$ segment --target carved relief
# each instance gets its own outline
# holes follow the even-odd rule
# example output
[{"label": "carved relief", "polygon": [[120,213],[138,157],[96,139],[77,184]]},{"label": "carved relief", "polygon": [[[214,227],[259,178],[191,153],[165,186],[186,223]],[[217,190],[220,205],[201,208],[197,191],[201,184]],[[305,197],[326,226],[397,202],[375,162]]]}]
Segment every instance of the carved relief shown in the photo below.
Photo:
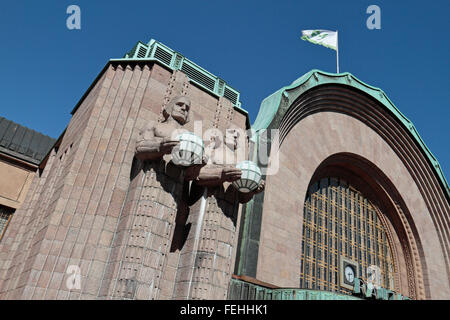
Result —
[{"label": "carved relief", "polygon": [[187,95],[187,90],[190,84],[187,76],[180,71],[176,70],[172,74],[169,79],[163,101],[162,108],[159,115],[158,122],[162,122],[165,120],[163,112],[166,107],[172,100],[176,95],[185,96]]},{"label": "carved relief", "polygon": [[400,276],[399,256],[397,250],[394,239],[394,231],[389,224],[386,217],[382,214],[381,210],[377,207],[375,207],[376,212],[377,210],[377,215],[381,222],[384,228],[392,254],[392,261],[394,281],[394,290],[398,292],[402,291]]},{"label": "carved relief", "polygon": [[402,241],[403,250],[405,254],[407,263],[408,283],[409,289],[413,298],[417,299],[426,299],[423,278],[423,272],[417,247],[414,235],[408,222],[406,216],[401,207],[398,203],[394,203],[396,208],[399,216],[402,222],[407,238]]}]

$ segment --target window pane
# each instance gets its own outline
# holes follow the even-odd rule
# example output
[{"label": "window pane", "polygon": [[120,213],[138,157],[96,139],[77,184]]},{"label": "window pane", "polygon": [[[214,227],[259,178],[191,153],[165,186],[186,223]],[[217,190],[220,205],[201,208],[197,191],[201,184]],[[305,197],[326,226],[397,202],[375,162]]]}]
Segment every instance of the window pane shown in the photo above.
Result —
[{"label": "window pane", "polygon": [[316,288],[350,294],[349,290],[340,288],[338,279],[340,255],[358,261],[361,279],[366,280],[367,267],[374,264],[380,268],[384,280],[382,285],[389,289],[392,289],[393,278],[391,253],[383,225],[377,215],[377,208],[355,188],[336,178],[322,179],[312,193],[308,193],[305,203],[301,263],[300,283],[302,288]]}]

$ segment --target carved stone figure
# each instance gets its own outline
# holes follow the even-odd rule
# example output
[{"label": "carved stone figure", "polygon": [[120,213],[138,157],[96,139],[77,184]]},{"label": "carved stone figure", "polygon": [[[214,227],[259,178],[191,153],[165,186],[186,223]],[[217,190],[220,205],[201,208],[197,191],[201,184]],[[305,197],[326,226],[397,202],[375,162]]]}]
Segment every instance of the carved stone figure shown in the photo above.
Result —
[{"label": "carved stone figure", "polygon": [[[205,151],[209,159],[207,165],[200,169],[198,177],[195,180],[195,184],[199,186],[212,187],[216,187],[228,182],[230,183],[239,179],[242,173],[240,169],[236,168],[236,164],[240,161],[244,160],[244,146],[242,141],[246,137],[240,137],[241,131],[232,125],[226,132],[223,145],[219,136],[213,137],[211,142],[207,147]],[[264,182],[262,179],[257,189],[248,193],[239,192],[239,203],[247,203],[254,195],[264,190]]]},{"label": "carved stone figure", "polygon": [[222,133],[212,137],[210,143],[205,147],[205,152],[209,159],[207,165],[201,168],[198,176],[193,180],[189,192],[189,213],[183,222],[184,230],[184,243],[179,244],[180,252],[180,260],[183,264],[183,268],[178,268],[174,289],[176,299],[203,299],[204,288],[214,287],[213,299],[226,299],[229,283],[232,272],[233,257],[237,243],[239,212],[238,202],[243,203],[247,202],[257,193],[264,189],[264,181],[261,181],[257,189],[248,193],[241,193],[230,183],[242,177],[242,171],[235,167],[237,163],[246,159],[245,148],[246,135],[242,135],[242,131],[232,127],[228,129],[222,142]]},{"label": "carved stone figure", "polygon": [[121,220],[120,230],[125,236],[116,238],[117,246],[124,247],[114,262],[117,266],[112,282],[109,289],[114,297],[131,299],[158,299],[171,297],[170,283],[165,272],[174,266],[174,257],[170,251],[177,219],[188,213],[188,206],[184,198],[189,189],[187,180],[192,180],[206,162],[186,167],[177,165],[169,155],[179,143],[175,138],[184,131],[183,127],[189,120],[189,114],[191,103],[187,97],[177,95],[163,110],[164,121],[160,123],[153,121],[149,122],[140,133],[136,144],[135,157],[140,160],[135,162],[130,176],[131,180]]},{"label": "carved stone figure", "polygon": [[164,121],[160,123],[151,120],[144,129],[140,132],[136,146],[136,157],[141,160],[155,160],[161,158],[166,154],[170,154],[172,150],[179,142],[173,137],[174,131],[182,128],[189,120],[189,111],[191,103],[187,97],[183,96],[177,96],[171,100],[171,101],[163,110]]},{"label": "carved stone figure", "polygon": [[[184,96],[175,96],[163,110],[164,121],[160,123],[151,120],[139,134],[137,141],[135,154],[136,158],[143,161],[148,160],[157,160],[172,152],[173,148],[177,146],[180,142],[175,137],[185,131],[182,127],[189,122],[189,112],[191,104],[190,100]],[[206,164],[207,158],[203,156],[202,163],[183,168],[185,180],[193,180],[199,173],[200,168]]]}]

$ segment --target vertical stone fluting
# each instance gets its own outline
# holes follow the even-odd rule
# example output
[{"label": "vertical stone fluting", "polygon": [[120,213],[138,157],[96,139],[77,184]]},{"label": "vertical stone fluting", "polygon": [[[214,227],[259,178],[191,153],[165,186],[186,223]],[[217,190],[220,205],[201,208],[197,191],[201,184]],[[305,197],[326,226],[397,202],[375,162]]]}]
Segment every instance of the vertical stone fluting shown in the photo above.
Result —
[{"label": "vertical stone fluting", "polygon": [[0,299],[15,298],[20,298],[19,290],[17,290],[16,282],[20,273],[27,255],[27,250],[16,250],[20,247],[24,247],[24,243],[29,243],[33,234],[32,232],[37,220],[34,208],[42,203],[38,201],[40,192],[47,184],[49,180],[47,178],[49,174],[50,168],[54,168],[56,160],[56,151],[53,149],[50,154],[46,169],[39,175],[35,176],[32,186],[29,191],[29,195],[21,207],[15,213],[13,222],[7,231],[7,235],[0,244],[1,258],[1,263],[3,274],[3,280],[0,286]]},{"label": "vertical stone fluting", "polygon": [[209,189],[190,209],[188,223],[191,227],[187,238],[181,253],[173,298],[178,299],[226,299],[227,291],[232,271],[232,263],[236,245],[236,235],[238,216],[238,207],[237,194],[230,185],[227,193],[222,187]]},{"label": "vertical stone fluting", "polygon": [[[172,239],[177,209],[183,186],[183,176],[180,170],[162,160],[142,163],[136,163],[139,174],[135,177],[136,182],[130,191],[126,206],[130,211],[122,216],[123,221],[118,224],[125,226],[118,231],[122,235],[117,239],[123,242],[123,250],[118,269],[118,278],[114,281],[111,295],[113,299],[158,299],[161,288],[160,284],[163,271],[167,263],[167,257]],[[143,167],[140,171],[139,165]]]},{"label": "vertical stone fluting", "polygon": [[[33,183],[34,187],[30,188],[24,206],[15,213],[16,222],[12,225],[11,231],[18,232],[14,237],[15,244],[11,249],[17,246],[23,249],[17,250],[10,250],[10,264],[7,270],[8,282],[1,286],[2,298],[7,299],[52,299],[56,296],[46,295],[46,288],[49,284],[52,266],[56,264],[54,242],[59,241],[63,234],[64,226],[60,226],[63,219],[64,206],[67,201],[67,195],[72,177],[69,172],[73,164],[74,157],[81,135],[73,134],[76,129],[78,134],[86,126],[87,120],[79,121],[79,113],[69,125],[64,135],[65,139],[52,150],[44,170],[40,174],[35,176]],[[98,91],[105,83],[101,80],[93,87],[91,95],[87,97],[80,106],[82,118],[89,115],[93,103],[96,99]],[[65,221],[71,215],[67,214],[64,217]]]},{"label": "vertical stone fluting", "polygon": [[[235,117],[241,123],[245,117],[237,117],[230,101],[215,97],[190,84],[188,77],[180,71],[172,72],[158,65],[139,63],[114,63],[109,66],[74,111],[72,120],[49,157],[44,171],[35,178],[23,206],[16,212],[14,220],[0,246],[0,297],[6,299],[173,299],[178,269],[184,265],[180,253],[191,257],[190,268],[199,267],[199,272],[189,274],[191,297],[206,297],[205,293],[199,293],[205,285],[211,285],[213,289],[207,293],[208,297],[224,298],[230,275],[234,234],[227,240],[218,240],[220,236],[227,237],[224,230],[235,231],[236,227],[229,218],[237,213],[237,205],[232,201],[222,205],[220,195],[211,191],[205,199],[205,214],[195,250],[191,245],[190,238],[196,230],[193,223],[189,232],[185,220],[198,218],[198,204],[188,205],[189,183],[184,180],[182,170],[172,165],[169,156],[160,161],[142,162],[133,159],[137,134],[147,122],[158,120],[163,107],[175,96],[184,95],[193,101],[191,121],[183,127],[189,131],[194,131],[194,120],[201,120],[207,130],[213,122],[213,113],[217,104],[216,128],[225,129]],[[68,268],[74,266],[79,269],[81,287],[70,287]],[[175,227],[179,227],[182,234],[174,234]],[[209,239],[212,244],[206,246],[204,239]]]}]

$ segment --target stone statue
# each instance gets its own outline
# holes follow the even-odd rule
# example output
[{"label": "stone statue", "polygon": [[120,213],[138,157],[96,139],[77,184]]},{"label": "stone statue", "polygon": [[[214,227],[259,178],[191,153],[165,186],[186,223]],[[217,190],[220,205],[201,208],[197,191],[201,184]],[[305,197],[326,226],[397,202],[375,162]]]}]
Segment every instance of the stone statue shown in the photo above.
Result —
[{"label": "stone statue", "polygon": [[[143,161],[148,160],[157,160],[172,152],[173,148],[177,146],[179,142],[175,137],[184,131],[183,126],[189,122],[189,112],[191,104],[190,100],[184,96],[175,96],[163,110],[164,121],[160,123],[151,120],[139,134],[137,141],[135,154],[136,158]],[[207,158],[203,157],[201,164],[197,164],[187,167],[183,167],[185,180],[193,180],[199,173],[200,168],[206,164]]]},{"label": "stone statue", "polygon": [[[211,143],[206,147],[205,152],[208,157],[208,161],[206,165],[200,169],[199,174],[195,180],[195,184],[199,186],[212,187],[220,186],[225,183],[230,183],[239,179],[242,173],[240,169],[236,168],[236,164],[240,161],[244,160],[244,148],[243,141],[246,136],[240,136],[242,130],[232,125],[231,127],[226,130],[223,145],[219,136],[212,137]],[[264,182],[262,179],[257,189],[248,193],[239,192],[239,203],[247,203],[254,195],[264,190]],[[232,187],[228,185],[227,187]]]},{"label": "stone statue", "polygon": [[187,97],[183,96],[177,96],[171,100],[169,104],[163,110],[164,121],[160,123],[151,120],[144,129],[139,134],[136,146],[136,157],[141,160],[154,160],[162,158],[166,154],[170,154],[172,150],[179,142],[173,137],[174,131],[182,128],[189,120],[189,111],[191,103]]}]

